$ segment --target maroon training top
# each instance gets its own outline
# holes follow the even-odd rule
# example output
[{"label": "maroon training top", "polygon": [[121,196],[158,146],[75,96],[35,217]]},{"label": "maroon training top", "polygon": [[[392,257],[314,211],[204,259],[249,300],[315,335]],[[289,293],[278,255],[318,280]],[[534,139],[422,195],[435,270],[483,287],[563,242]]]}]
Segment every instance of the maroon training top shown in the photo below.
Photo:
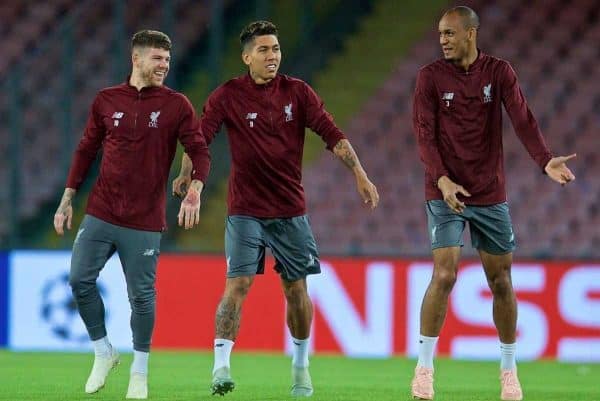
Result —
[{"label": "maroon training top", "polygon": [[306,126],[320,135],[330,151],[345,136],[335,125],[331,116],[324,108],[322,101],[309,85],[300,80],[279,74],[267,84],[257,85],[248,74],[228,81],[216,89],[206,101],[201,119],[201,128],[208,144],[212,142],[222,123],[226,125],[232,160],[228,196],[228,214],[251,216],[261,218],[282,218],[298,216],[306,213],[304,193],[301,183],[302,174],[301,167]]},{"label": "maroon training top", "polygon": [[208,150],[192,105],[184,95],[166,87],[145,87],[140,91],[126,83],[99,91],[94,101],[83,136],[75,152],[66,187],[78,189],[83,181],[100,148],[103,150],[99,176],[89,196],[86,213],[116,225],[147,231],[161,231],[166,229],[166,189],[169,171],[175,154],[178,139],[182,143],[194,166],[193,178],[205,182],[208,173],[210,162]]},{"label": "maroon training top", "polygon": [[508,113],[518,137],[542,171],[552,156],[546,145],[536,121],[529,108],[519,86],[515,72],[507,61],[479,52],[478,57],[467,71],[446,60],[441,59],[421,68],[418,74],[414,97],[413,124],[419,147],[421,159],[425,166],[425,191],[427,200],[444,198],[436,185],[439,176],[446,175],[473,195],[459,198],[469,205],[490,205],[506,201],[502,137],[502,103]]}]

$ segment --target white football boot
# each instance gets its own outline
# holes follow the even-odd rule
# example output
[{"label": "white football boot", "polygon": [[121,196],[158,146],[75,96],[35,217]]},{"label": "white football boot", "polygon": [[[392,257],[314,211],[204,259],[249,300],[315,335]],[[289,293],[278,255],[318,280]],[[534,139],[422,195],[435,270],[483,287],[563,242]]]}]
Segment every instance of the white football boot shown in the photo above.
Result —
[{"label": "white football boot", "polygon": [[92,369],[85,386],[85,392],[90,394],[99,391],[105,384],[106,378],[110,371],[120,363],[119,354],[115,348],[111,347],[111,353],[109,357],[95,356],[94,363]]},{"label": "white football boot", "polygon": [[313,388],[308,368],[299,368],[292,366],[292,382],[291,395],[295,397],[308,397],[312,396],[313,392]]},{"label": "white football boot", "polygon": [[132,373],[130,377],[126,399],[146,399],[148,396],[147,379],[147,375],[140,373]]}]

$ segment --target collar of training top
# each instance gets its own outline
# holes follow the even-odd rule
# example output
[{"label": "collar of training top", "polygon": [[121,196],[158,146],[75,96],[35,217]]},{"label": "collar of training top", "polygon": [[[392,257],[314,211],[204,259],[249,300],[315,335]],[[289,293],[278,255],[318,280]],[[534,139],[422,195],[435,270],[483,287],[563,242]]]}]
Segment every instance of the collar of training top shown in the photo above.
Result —
[{"label": "collar of training top", "polygon": [[458,72],[465,73],[469,72],[468,73],[476,71],[480,69],[482,64],[482,61],[485,55],[478,47],[477,49],[478,55],[474,62],[469,66],[467,70],[465,70],[460,66],[457,65],[450,60],[443,60],[445,61],[449,64]]},{"label": "collar of training top", "polygon": [[278,72],[276,75],[272,80],[264,84],[258,84],[254,81],[250,75],[249,71],[244,77],[244,81],[246,82],[254,88],[259,89],[269,88],[273,86],[280,79],[280,75]]},{"label": "collar of training top", "polygon": [[[164,84],[160,86],[147,86],[142,88],[139,92],[144,93],[151,93],[156,91],[160,91],[161,89],[166,88]],[[129,91],[136,94],[138,93],[138,89],[134,86],[130,84],[131,75],[128,75],[123,83],[124,87]]]}]

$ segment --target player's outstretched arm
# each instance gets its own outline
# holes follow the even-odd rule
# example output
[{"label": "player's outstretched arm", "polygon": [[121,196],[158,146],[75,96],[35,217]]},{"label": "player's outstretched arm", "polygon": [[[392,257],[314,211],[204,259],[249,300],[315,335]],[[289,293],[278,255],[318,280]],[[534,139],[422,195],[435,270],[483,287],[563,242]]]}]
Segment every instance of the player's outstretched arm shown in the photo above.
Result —
[{"label": "player's outstretched arm", "polygon": [[184,198],[190,185],[191,181],[191,175],[193,167],[192,161],[186,153],[184,153],[182,159],[181,169],[178,177],[175,178],[172,184],[172,194],[181,198]]},{"label": "player's outstretched arm", "polygon": [[198,180],[192,180],[190,184],[185,197],[182,201],[178,217],[178,222],[179,226],[184,226],[185,229],[189,229],[199,223],[200,199],[200,195],[204,185],[202,181]]},{"label": "player's outstretched arm", "polygon": [[564,156],[554,157],[549,160],[544,169],[547,175],[553,180],[563,185],[575,180],[575,176],[571,171],[566,165],[566,162],[576,157],[576,154],[572,154],[568,156]]},{"label": "player's outstretched arm", "polygon": [[64,234],[64,229],[65,221],[67,229],[71,230],[73,212],[72,205],[72,200],[76,192],[76,190],[72,188],[65,188],[64,192],[59,205],[54,216],[54,227],[57,234],[62,235]]},{"label": "player's outstretched arm", "polygon": [[362,167],[358,158],[350,142],[346,139],[342,139],[334,146],[333,153],[342,160],[345,165],[352,170],[355,175],[357,187],[357,189],[365,204],[369,204],[371,209],[375,209],[379,201],[379,195],[375,186],[369,179],[366,173]]},{"label": "player's outstretched arm", "polygon": [[454,212],[458,213],[462,213],[465,208],[465,204],[458,199],[457,196],[458,193],[468,197],[471,196],[469,192],[465,190],[462,186],[455,183],[451,179],[444,175],[439,178],[437,182],[437,187],[442,193],[444,200],[447,204]]}]

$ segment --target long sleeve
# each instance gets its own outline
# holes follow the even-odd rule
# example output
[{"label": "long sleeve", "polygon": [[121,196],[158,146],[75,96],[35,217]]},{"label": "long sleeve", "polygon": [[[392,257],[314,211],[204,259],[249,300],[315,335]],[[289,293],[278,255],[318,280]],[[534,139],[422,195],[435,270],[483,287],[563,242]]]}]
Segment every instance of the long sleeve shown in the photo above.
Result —
[{"label": "long sleeve", "polygon": [[224,95],[224,91],[223,87],[219,87],[210,94],[204,105],[202,115],[200,121],[201,129],[207,144],[210,145],[220,129],[222,124],[225,119],[226,114],[222,103]]},{"label": "long sleeve", "polygon": [[182,105],[181,118],[178,131],[178,138],[184,147],[185,151],[191,159],[193,167],[192,174],[192,179],[197,179],[205,183],[210,169],[210,156],[206,141],[201,131],[201,127],[200,122],[197,118],[193,107],[187,98],[182,95]]},{"label": "long sleeve", "polygon": [[95,159],[106,135],[106,130],[99,115],[98,108],[101,96],[97,96],[92,106],[83,135],[74,153],[73,159],[66,183],[67,188],[79,189],[87,174],[91,165]]},{"label": "long sleeve", "polygon": [[426,171],[434,181],[434,186],[437,185],[437,181],[441,176],[448,175],[448,170],[444,165],[438,148],[438,144],[436,136],[436,114],[438,105],[433,84],[433,79],[428,69],[421,69],[417,75],[416,86],[413,101],[413,126],[419,149],[421,159],[425,166]]},{"label": "long sleeve", "polygon": [[328,150],[332,150],[339,141],[346,138],[340,129],[336,126],[330,113],[325,110],[323,102],[313,89],[308,84],[304,84],[305,92],[306,122],[306,126],[312,130],[320,136],[326,144]]},{"label": "long sleeve", "polygon": [[547,163],[553,157],[546,144],[535,118],[531,112],[523,95],[517,79],[516,73],[508,63],[503,63],[501,72],[502,100],[505,108],[510,118],[516,134],[538,166],[543,170]]}]

